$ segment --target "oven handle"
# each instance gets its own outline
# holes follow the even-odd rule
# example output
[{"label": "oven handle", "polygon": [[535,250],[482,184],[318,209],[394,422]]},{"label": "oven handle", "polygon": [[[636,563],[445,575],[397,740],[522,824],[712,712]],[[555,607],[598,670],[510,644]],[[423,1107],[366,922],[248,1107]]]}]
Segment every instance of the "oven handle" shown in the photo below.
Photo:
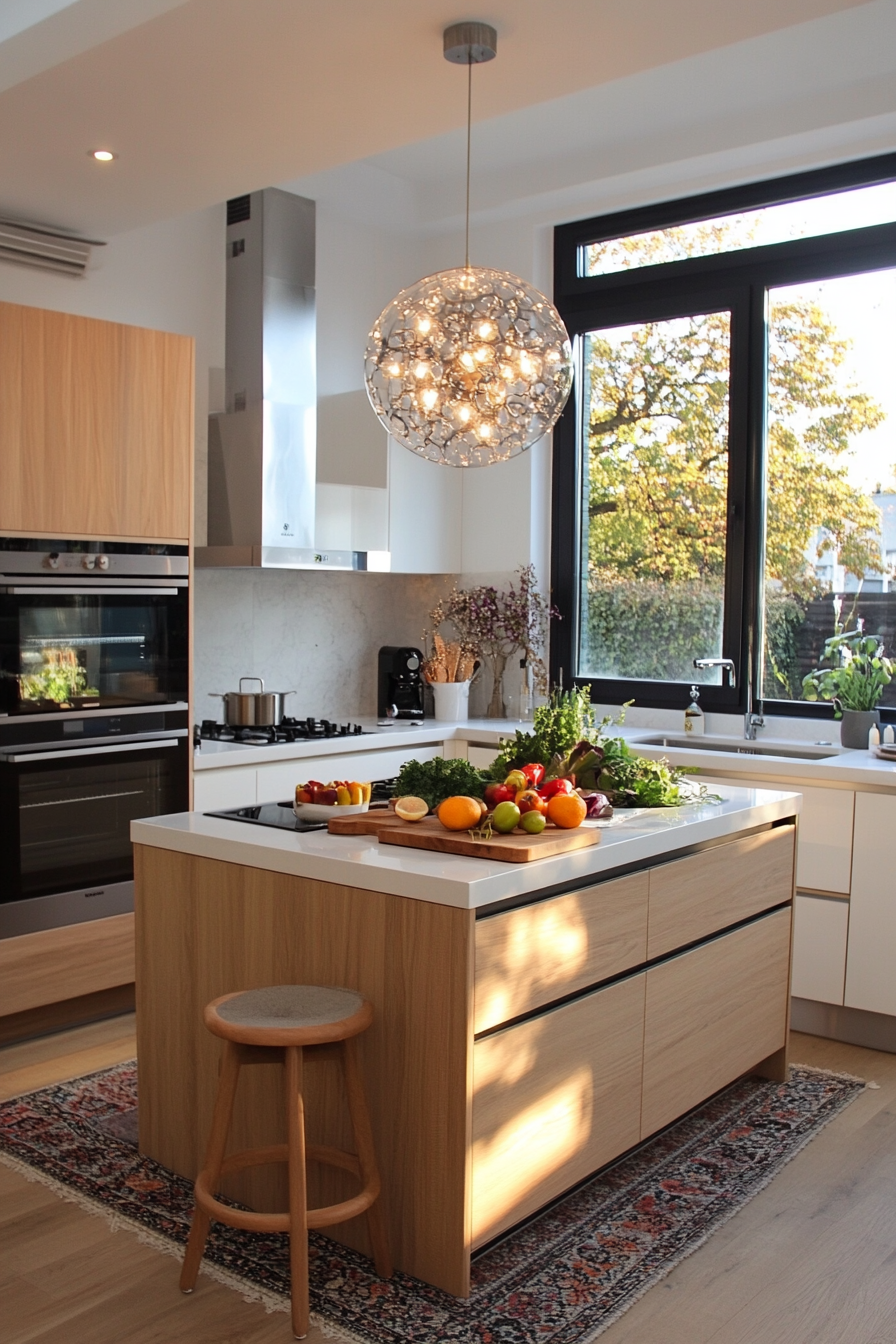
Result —
[{"label": "oven handle", "polygon": [[125,744],[125,743],[95,747],[73,748],[64,750],[31,752],[4,756],[4,760],[12,764],[51,760],[79,758],[101,754],[115,753],[120,755],[130,751],[148,750],[180,746],[183,739],[171,738]]},{"label": "oven handle", "polygon": [[181,589],[177,587],[129,587],[108,585],[72,586],[55,585],[49,583],[42,585],[16,586],[8,587],[4,590],[8,595],[23,596],[47,595],[53,593],[59,596],[73,596],[92,595],[107,596],[170,597],[177,596]]}]

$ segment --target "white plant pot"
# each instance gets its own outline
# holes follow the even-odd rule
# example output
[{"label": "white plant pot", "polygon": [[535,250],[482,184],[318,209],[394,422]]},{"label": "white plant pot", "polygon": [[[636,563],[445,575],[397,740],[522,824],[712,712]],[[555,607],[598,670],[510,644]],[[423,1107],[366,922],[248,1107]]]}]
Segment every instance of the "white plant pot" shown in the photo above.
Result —
[{"label": "white plant pot", "polygon": [[455,721],[466,720],[469,716],[469,697],[470,681],[450,683],[433,683],[432,687],[434,698],[435,712],[434,716],[437,721]]}]

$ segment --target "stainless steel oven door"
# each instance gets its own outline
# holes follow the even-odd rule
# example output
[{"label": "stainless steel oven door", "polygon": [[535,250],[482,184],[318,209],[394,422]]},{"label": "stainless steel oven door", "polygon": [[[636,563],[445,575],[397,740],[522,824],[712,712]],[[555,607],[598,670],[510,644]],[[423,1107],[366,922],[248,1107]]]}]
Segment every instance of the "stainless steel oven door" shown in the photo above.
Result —
[{"label": "stainless steel oven door", "polygon": [[67,715],[170,704],[187,701],[188,615],[188,588],[186,578],[90,582],[41,575],[18,580],[0,580],[0,715],[25,718],[52,713]]},{"label": "stainless steel oven door", "polygon": [[[95,904],[85,905],[83,914],[53,919],[50,923],[68,923],[109,913],[95,897],[120,883],[132,883],[133,871],[130,824],[133,819],[187,810],[189,730],[176,729],[74,746],[59,741],[4,747],[0,752],[0,849],[4,855],[0,876],[0,937],[11,936],[12,907],[40,906],[46,911],[51,897],[54,910],[65,893],[74,893]],[[26,931],[16,920],[12,921],[18,931]]]}]

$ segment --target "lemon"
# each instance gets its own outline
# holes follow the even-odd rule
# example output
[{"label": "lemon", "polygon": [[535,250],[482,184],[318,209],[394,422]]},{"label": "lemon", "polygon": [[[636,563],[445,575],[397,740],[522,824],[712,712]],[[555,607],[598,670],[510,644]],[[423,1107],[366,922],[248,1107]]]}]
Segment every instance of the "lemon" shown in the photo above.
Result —
[{"label": "lemon", "polygon": [[423,820],[428,813],[429,809],[425,801],[418,797],[409,795],[396,800],[394,807],[396,815],[403,820],[414,822]]}]

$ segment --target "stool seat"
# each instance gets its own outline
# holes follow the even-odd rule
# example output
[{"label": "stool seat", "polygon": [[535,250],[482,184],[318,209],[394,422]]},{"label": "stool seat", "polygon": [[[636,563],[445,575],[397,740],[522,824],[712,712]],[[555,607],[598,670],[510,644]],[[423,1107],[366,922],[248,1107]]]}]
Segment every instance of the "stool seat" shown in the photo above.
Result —
[{"label": "stool seat", "polygon": [[[335,986],[277,985],[230,993],[210,1002],[204,1010],[205,1026],[225,1042],[217,1095],[205,1162],[195,1182],[195,1207],[181,1274],[181,1289],[189,1294],[194,1288],[211,1221],[255,1232],[289,1232],[293,1335],[304,1339],[309,1329],[308,1229],[335,1225],[365,1213],[377,1272],[385,1279],[393,1272],[379,1195],[381,1186],[354,1038],[373,1022],[373,1006],[356,991]],[[269,1062],[273,1058],[283,1061],[288,1142],[225,1155],[238,1079],[243,1065]],[[355,1140],[356,1153],[318,1144],[306,1144],[304,1125],[304,1051],[313,1059],[334,1060],[342,1067],[345,1096]],[[223,1177],[253,1166],[286,1162],[290,1210],[286,1213],[265,1213],[236,1208],[216,1198]],[[305,1161],[341,1168],[356,1178],[360,1186],[356,1194],[335,1204],[308,1209]]]},{"label": "stool seat", "polygon": [[344,1040],[365,1030],[372,1023],[372,1007],[358,992],[336,986],[278,985],[237,992],[222,996],[208,1004],[204,1012],[205,1025],[214,1034],[237,1043],[270,1047],[307,1046]]}]

